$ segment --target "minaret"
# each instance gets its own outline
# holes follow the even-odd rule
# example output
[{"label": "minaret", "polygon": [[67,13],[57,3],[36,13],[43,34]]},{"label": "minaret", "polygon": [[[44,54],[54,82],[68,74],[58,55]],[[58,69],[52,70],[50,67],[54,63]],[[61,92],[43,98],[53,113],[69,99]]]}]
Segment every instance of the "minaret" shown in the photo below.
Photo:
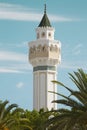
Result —
[{"label": "minaret", "polygon": [[54,39],[54,29],[51,25],[46,12],[46,6],[45,4],[44,13],[44,14],[41,21],[39,25],[36,29],[36,33],[37,39],[35,41],[31,41],[29,44],[29,60],[33,67],[33,109],[38,110],[38,111],[42,108],[44,108],[46,110],[48,107],[48,110],[55,109],[57,108],[57,106],[54,102],[53,104],[52,101],[57,99],[57,96],[55,94],[48,92],[51,91],[57,92],[57,90],[56,85],[51,82],[52,80],[56,80],[57,72],[57,65],[60,63],[61,59],[61,55],[60,53],[61,49],[61,45],[59,41],[55,40]]}]

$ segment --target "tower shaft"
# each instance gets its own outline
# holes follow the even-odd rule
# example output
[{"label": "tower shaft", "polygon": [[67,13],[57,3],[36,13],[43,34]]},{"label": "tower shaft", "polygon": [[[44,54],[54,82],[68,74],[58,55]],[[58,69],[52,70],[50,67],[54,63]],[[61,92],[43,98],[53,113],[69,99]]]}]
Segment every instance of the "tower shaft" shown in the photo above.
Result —
[{"label": "tower shaft", "polygon": [[56,79],[56,75],[54,71],[50,70],[40,70],[36,72],[34,72],[34,93],[33,97],[34,95],[33,99],[34,99],[33,101],[34,105],[34,109],[39,110],[42,108],[44,108],[46,111],[47,107],[50,111],[53,107],[53,110],[55,107],[55,109],[57,108],[56,104],[52,103],[52,99],[53,100],[57,99],[56,95],[49,92],[50,91],[56,92],[57,91],[56,88],[55,83],[54,85],[51,81]]}]

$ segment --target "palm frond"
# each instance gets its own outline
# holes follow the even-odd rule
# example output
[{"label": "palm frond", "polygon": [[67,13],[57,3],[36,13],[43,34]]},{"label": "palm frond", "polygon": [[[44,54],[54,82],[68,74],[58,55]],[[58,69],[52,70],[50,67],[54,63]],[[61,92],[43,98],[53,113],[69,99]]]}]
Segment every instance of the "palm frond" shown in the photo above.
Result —
[{"label": "palm frond", "polygon": [[82,69],[78,69],[78,71],[73,74],[69,73],[70,78],[73,82],[74,84],[77,88],[77,90],[73,90],[68,87],[62,83],[58,81],[51,81],[54,83],[59,84],[57,85],[62,86],[71,93],[70,94],[69,96],[62,95],[64,94],[57,93],[50,91],[48,92],[56,94],[60,96],[61,96],[62,99],[56,100],[53,101],[53,103],[61,104],[68,106],[67,109],[63,108],[57,109],[58,110],[54,110],[51,112],[58,113],[55,117],[47,121],[46,125],[49,126],[51,125],[49,124],[53,124],[53,127],[52,125],[51,130],[78,130],[76,129],[83,130],[87,130],[87,75]]},{"label": "palm frond", "polygon": [[65,88],[70,92],[74,91],[73,90],[66,86],[62,83],[58,81],[53,80],[52,82],[57,84]]},{"label": "palm frond", "polygon": [[0,103],[0,120],[2,120],[5,110],[6,105],[10,102],[6,100],[5,101]]}]

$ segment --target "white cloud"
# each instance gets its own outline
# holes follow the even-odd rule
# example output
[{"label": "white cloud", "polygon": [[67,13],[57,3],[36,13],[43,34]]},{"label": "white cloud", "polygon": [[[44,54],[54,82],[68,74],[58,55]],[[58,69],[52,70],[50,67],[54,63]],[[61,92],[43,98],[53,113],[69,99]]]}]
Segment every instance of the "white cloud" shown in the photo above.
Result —
[{"label": "white cloud", "polygon": [[29,73],[32,69],[32,67],[29,63],[29,66],[27,62],[27,64],[19,64],[13,65],[15,64],[10,64],[10,62],[7,66],[7,62],[3,67],[1,65],[0,68],[0,73],[14,73],[18,74],[25,73]]},{"label": "white cloud", "polygon": [[74,55],[79,55],[81,51],[82,45],[83,44],[78,44],[74,47],[73,52]]},{"label": "white cloud", "polygon": [[36,13],[35,9],[27,8],[24,7],[24,6],[13,4],[4,3],[0,3],[0,19],[16,20],[23,21],[38,21],[41,15],[41,14]]},{"label": "white cloud", "polygon": [[49,16],[50,20],[54,22],[67,22],[78,21],[75,19],[67,18],[62,16],[50,15]]},{"label": "white cloud", "polygon": [[17,70],[10,69],[4,68],[0,68],[0,73],[23,73],[21,71]]},{"label": "white cloud", "polygon": [[19,53],[8,51],[0,51],[0,61],[7,61],[5,60],[9,61],[13,61],[26,62],[27,60],[27,55]]},{"label": "white cloud", "polygon": [[78,56],[81,52],[81,50],[78,50],[74,52],[75,53],[73,54]]},{"label": "white cloud", "polygon": [[12,43],[8,43],[7,41],[4,47],[3,46],[4,43],[0,42],[0,51],[4,50],[2,49],[12,48],[10,49],[15,48],[28,48],[28,42],[30,41],[26,41],[19,43],[14,43],[16,44]]},{"label": "white cloud", "polygon": [[73,59],[67,59],[69,60],[65,59],[67,60],[61,62],[61,64],[60,64],[58,69],[61,68],[61,69],[65,69],[68,70],[66,69],[71,70],[76,70],[80,68],[85,69],[83,70],[87,70],[87,61],[82,62],[82,59],[78,60],[74,59],[74,61],[71,60]]},{"label": "white cloud", "polygon": [[42,15],[39,14],[32,13],[26,12],[17,12],[13,11],[15,12],[11,11],[0,11],[0,19],[14,20],[23,21],[39,21],[40,20],[40,16]]},{"label": "white cloud", "polygon": [[21,5],[16,4],[4,3],[0,3],[0,10],[8,10],[17,11],[15,10],[20,11],[28,11],[26,10],[31,11],[35,11],[35,9],[33,8],[27,8]]},{"label": "white cloud", "polygon": [[[82,53],[85,53],[85,49],[84,52],[81,51],[83,51],[82,47],[83,49],[83,44],[79,43],[74,43],[73,45],[70,41],[69,43],[65,44],[67,43],[62,44],[62,51],[63,49],[62,53],[63,57],[67,57],[67,58],[76,56],[81,55],[82,55]],[[72,48],[71,46],[72,44]]]},{"label": "white cloud", "polygon": [[29,64],[28,59],[28,55],[22,53],[18,53],[9,51],[0,51],[0,73],[26,73],[30,71],[28,70],[32,70],[32,66]]},{"label": "white cloud", "polygon": [[59,66],[60,68],[68,70],[77,70],[79,68],[83,68],[81,69],[87,70],[87,60],[86,59],[87,55],[86,48],[83,48],[84,43],[83,45],[83,43],[78,43],[80,42],[72,44],[72,46],[71,48],[71,43],[67,43],[67,46],[65,43],[64,46],[62,48],[63,54],[62,52],[62,57],[61,64]]},{"label": "white cloud", "polygon": [[[0,3],[0,19],[2,19],[7,20],[5,19],[10,20],[25,21],[40,21],[41,17],[42,19],[42,14],[35,11],[37,10],[33,9],[29,9],[19,5],[16,5],[4,3]],[[65,22],[76,21],[76,19],[73,19],[60,16],[55,15],[51,15],[51,13],[49,16],[50,20],[56,22],[60,21],[61,22]]]},{"label": "white cloud", "polygon": [[24,83],[22,82],[20,82],[17,84],[16,85],[17,88],[21,88],[24,87]]}]

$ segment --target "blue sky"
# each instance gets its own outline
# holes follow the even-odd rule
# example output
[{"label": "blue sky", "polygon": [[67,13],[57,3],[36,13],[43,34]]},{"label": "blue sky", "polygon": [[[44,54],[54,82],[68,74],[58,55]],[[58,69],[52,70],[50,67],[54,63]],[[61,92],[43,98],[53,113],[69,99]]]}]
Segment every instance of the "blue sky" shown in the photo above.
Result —
[{"label": "blue sky", "polygon": [[[52,25],[55,29],[55,38],[56,40],[60,40],[62,45],[61,50],[61,63],[58,67],[58,80],[73,88],[73,85],[69,78],[68,73],[69,72],[71,73],[79,68],[83,68],[85,72],[86,70],[87,72],[87,6],[87,0],[31,0],[0,0],[0,99],[4,100],[6,99],[10,101],[10,103],[16,103],[21,107],[25,109],[29,109],[32,110],[33,102],[33,83],[32,66],[29,64],[28,59],[28,42],[29,42],[36,39],[36,35],[35,30],[37,27],[43,15],[44,5],[45,1],[46,1],[47,7],[47,13],[49,18]],[[58,88],[58,91],[67,94],[67,92],[61,88]]]}]

